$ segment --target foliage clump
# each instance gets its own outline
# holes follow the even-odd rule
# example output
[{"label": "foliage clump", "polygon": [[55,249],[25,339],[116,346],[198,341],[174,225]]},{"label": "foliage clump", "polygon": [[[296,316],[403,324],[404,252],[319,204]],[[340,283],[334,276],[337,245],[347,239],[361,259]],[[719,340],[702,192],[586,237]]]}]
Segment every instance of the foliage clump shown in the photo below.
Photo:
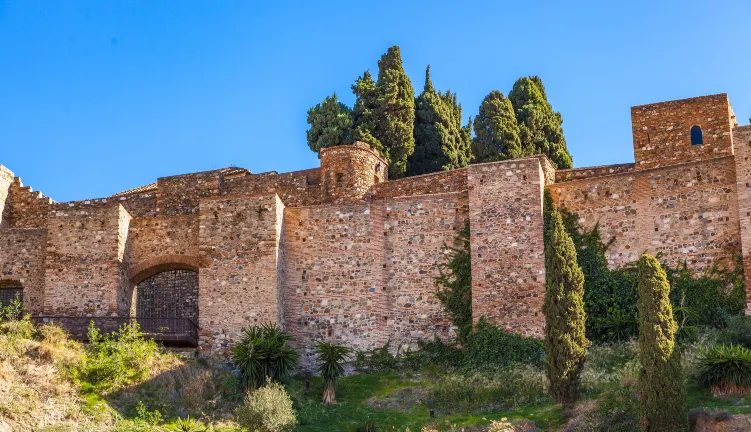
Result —
[{"label": "foliage clump", "polygon": [[89,343],[86,347],[86,363],[80,372],[83,378],[100,391],[108,393],[142,381],[151,376],[153,366],[161,357],[161,351],[154,340],[144,338],[137,324],[125,324],[115,333],[102,335],[92,321],[89,326],[88,333]]},{"label": "foliage clump", "polygon": [[698,380],[701,385],[710,389],[715,396],[726,395],[743,395],[751,392],[751,350],[741,346],[727,345],[717,345],[702,350],[698,359]]},{"label": "foliage clump", "polygon": [[345,144],[349,144],[352,140],[352,109],[339,101],[335,92],[333,95],[325,98],[323,102],[309,109],[307,115],[307,122],[310,126],[306,133],[308,145],[312,151],[318,153],[321,149]]},{"label": "foliage clump", "polygon": [[479,109],[479,113],[474,119],[474,126],[475,136],[472,142],[472,152],[475,163],[491,162],[517,158],[523,156],[519,129],[512,104],[500,91],[494,90],[483,99]]},{"label": "foliage clump", "polygon": [[444,246],[445,261],[439,263],[439,275],[436,279],[436,296],[443,305],[444,311],[448,314],[457,330],[457,340],[464,345],[468,344],[472,335],[472,326],[473,322],[472,311],[472,289],[470,239],[470,231],[469,220],[467,220],[463,228],[459,233],[456,240],[458,247]]},{"label": "foliage clump", "polygon": [[465,167],[469,164],[471,157],[471,135],[470,126],[462,126],[462,107],[457,101],[457,96],[449,91],[443,93],[434,89],[430,76],[430,65],[426,70],[426,79],[423,91],[417,98],[415,102],[415,121],[414,132],[415,144],[414,153],[408,158],[408,170],[407,175],[412,176]]},{"label": "foliage clump", "polygon": [[236,343],[232,349],[232,363],[239,369],[241,384],[247,388],[256,389],[263,385],[268,378],[279,382],[285,380],[298,365],[299,354],[287,344],[291,339],[291,335],[274,325],[265,324],[258,326],[251,326],[244,329],[240,341]]},{"label": "foliage clump", "polygon": [[573,404],[578,397],[581,373],[586,357],[586,350],[589,344],[585,334],[585,324],[586,318],[583,301],[584,287],[584,278],[576,259],[576,251],[573,242],[565,230],[560,214],[554,210],[548,229],[549,240],[546,246],[545,260],[546,264],[546,290],[543,308],[546,320],[545,336],[546,370],[550,385],[550,394],[556,402],[564,404]]},{"label": "foliage clump", "polygon": [[476,326],[472,342],[467,351],[466,362],[474,367],[504,367],[516,364],[525,364],[539,367],[543,365],[545,358],[545,349],[542,341],[532,338],[524,337],[518,334],[506,332],[499,327],[489,323],[483,317]]},{"label": "foliage clump", "polygon": [[289,432],[294,431],[297,424],[297,418],[291,398],[281,384],[268,380],[266,385],[248,393],[246,397],[244,405],[237,409],[238,422],[249,430],[257,432]]},{"label": "foliage clump", "polygon": [[639,384],[642,419],[641,423],[643,431],[687,431],[688,423],[681,365],[679,352],[676,348],[675,336],[677,329],[669,297],[670,289],[666,274],[655,257],[644,253],[638,262],[639,281],[638,285],[639,335],[639,360],[641,367],[639,378]]}]

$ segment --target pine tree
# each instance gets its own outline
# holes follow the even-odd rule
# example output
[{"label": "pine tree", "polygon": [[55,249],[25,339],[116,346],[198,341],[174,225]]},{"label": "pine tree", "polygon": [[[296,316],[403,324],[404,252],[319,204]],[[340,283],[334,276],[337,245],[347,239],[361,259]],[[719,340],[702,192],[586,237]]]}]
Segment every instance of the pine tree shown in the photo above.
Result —
[{"label": "pine tree", "polygon": [[670,286],[665,272],[653,256],[644,254],[638,262],[638,298],[637,305],[639,312],[639,359],[641,367],[639,378],[640,402],[642,410],[642,430],[649,432],[659,432],[684,431],[688,429],[688,423],[682,373],[679,354],[675,342],[675,334],[677,330],[669,298]]},{"label": "pine tree", "polygon": [[350,143],[352,139],[352,110],[344,104],[339,102],[335,92],[332,96],[326,97],[323,102],[308,110],[307,122],[310,126],[307,132],[307,142],[312,151],[317,153],[324,148]]},{"label": "pine tree", "polygon": [[584,364],[589,343],[585,335],[585,324],[586,318],[583,301],[583,274],[577,262],[576,251],[573,241],[566,231],[559,211],[553,211],[550,223],[549,242],[546,246],[546,290],[543,307],[546,320],[545,338],[546,364],[546,371],[550,384],[550,395],[556,402],[568,405],[575,403],[579,393],[580,375]]},{"label": "pine tree", "polygon": [[497,161],[517,158],[522,156],[521,145],[519,134],[519,129],[512,104],[501,92],[494,90],[485,97],[480,107],[478,116],[474,120],[475,137],[472,143],[473,162],[477,163]]},{"label": "pine tree", "polygon": [[355,83],[351,88],[356,97],[353,113],[353,122],[352,139],[370,144],[372,148],[376,150],[388,161],[390,160],[388,152],[383,146],[380,140],[375,136],[378,99],[378,94],[376,83],[373,79],[369,71],[365,71],[363,75],[357,79]]},{"label": "pine tree", "polygon": [[444,93],[436,91],[430,78],[430,65],[426,70],[426,79],[424,89],[415,102],[415,122],[414,131],[415,147],[414,152],[408,159],[408,175],[417,175],[440,171],[461,168],[467,166],[471,155],[468,136],[461,125],[461,106],[457,103],[456,95],[448,91]]},{"label": "pine tree", "polygon": [[391,46],[378,62],[379,70],[378,79],[376,84],[378,97],[375,113],[376,126],[373,134],[388,152],[390,165],[389,170],[389,178],[394,179],[405,177],[407,166],[407,160],[414,150],[414,141],[415,97],[412,85],[404,70],[399,46]]},{"label": "pine tree", "polygon": [[547,98],[544,87],[540,78],[536,76],[519,78],[514,85],[508,97],[513,106],[519,127],[523,155],[538,154],[544,154],[560,169],[572,168],[572,159],[567,149],[562,127],[562,118],[559,112],[554,112]]}]

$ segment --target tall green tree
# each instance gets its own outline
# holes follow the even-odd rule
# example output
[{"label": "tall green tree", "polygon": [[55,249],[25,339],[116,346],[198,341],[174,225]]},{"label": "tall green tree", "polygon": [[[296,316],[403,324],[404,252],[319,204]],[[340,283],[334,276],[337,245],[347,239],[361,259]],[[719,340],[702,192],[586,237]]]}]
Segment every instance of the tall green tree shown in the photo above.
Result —
[{"label": "tall green tree", "polygon": [[688,430],[688,421],[680,358],[675,341],[675,336],[677,329],[669,297],[670,287],[666,274],[655,257],[644,253],[638,262],[638,296],[637,305],[639,313],[639,360],[641,367],[639,378],[640,401],[642,414],[642,430],[649,432],[675,432]]},{"label": "tall green tree", "polygon": [[554,112],[547,98],[543,84],[540,78],[536,76],[518,78],[508,96],[514,109],[519,128],[523,155],[544,154],[560,169],[567,169],[573,166],[571,157],[567,149],[562,127],[562,118],[559,112]]},{"label": "tall green tree", "polygon": [[403,67],[399,46],[391,46],[378,62],[379,72],[376,85],[378,96],[376,112],[376,127],[373,134],[388,152],[389,160],[389,177],[393,179],[405,177],[407,168],[407,160],[414,150],[414,142],[415,96],[413,87]]},{"label": "tall green tree", "polygon": [[356,80],[355,84],[352,85],[352,90],[356,98],[353,113],[353,125],[352,136],[353,140],[361,141],[369,144],[383,156],[387,161],[390,160],[388,150],[384,148],[380,140],[376,137],[378,102],[378,92],[376,84],[369,71],[365,71],[363,75]]},{"label": "tall green tree", "polygon": [[580,377],[586,357],[586,349],[590,345],[585,335],[585,326],[586,316],[583,303],[584,281],[581,269],[577,263],[576,249],[572,240],[565,229],[560,213],[554,210],[549,223],[548,232],[549,240],[546,246],[545,260],[546,268],[546,290],[543,307],[546,323],[545,335],[546,371],[550,384],[550,394],[555,401],[567,405],[573,404],[579,396]]},{"label": "tall green tree", "polygon": [[325,98],[324,101],[309,109],[307,115],[307,123],[311,126],[307,131],[307,142],[312,151],[317,153],[324,148],[350,143],[352,139],[352,128],[353,118],[352,109],[339,101],[335,92],[333,95]]},{"label": "tall green tree", "polygon": [[435,90],[430,77],[430,65],[426,70],[426,77],[424,89],[415,101],[414,152],[409,158],[407,175],[417,175],[460,168],[467,166],[471,157],[469,136],[461,125],[462,109],[457,102],[456,95],[448,91],[442,93]]},{"label": "tall green tree", "polygon": [[519,129],[512,104],[500,91],[494,90],[485,97],[479,109],[479,114],[474,120],[475,137],[472,143],[473,162],[477,163],[498,161],[517,158],[523,155]]}]

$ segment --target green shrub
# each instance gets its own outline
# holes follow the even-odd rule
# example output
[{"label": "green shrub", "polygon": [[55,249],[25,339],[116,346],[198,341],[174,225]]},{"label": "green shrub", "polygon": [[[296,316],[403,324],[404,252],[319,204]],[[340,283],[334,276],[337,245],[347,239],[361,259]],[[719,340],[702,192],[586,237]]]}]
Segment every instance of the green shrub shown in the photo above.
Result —
[{"label": "green shrub", "polygon": [[430,390],[430,395],[435,401],[437,411],[447,413],[458,413],[488,411],[501,412],[518,408],[524,406],[551,401],[546,392],[546,380],[544,372],[540,369],[524,365],[511,367],[495,371],[491,374],[483,373],[472,373],[468,374],[452,373],[439,377]]},{"label": "green shrub", "polygon": [[640,430],[640,421],[639,402],[633,390],[627,386],[616,390],[604,393],[597,401],[593,411],[594,417],[593,421],[596,431],[609,432],[631,432]]},{"label": "green shrub", "polygon": [[28,315],[20,319],[6,320],[0,322],[0,333],[7,335],[9,337],[19,339],[32,339],[35,332],[34,326]]},{"label": "green shrub", "polygon": [[237,409],[238,423],[252,431],[259,432],[292,432],[297,424],[297,420],[292,401],[282,385],[268,380],[266,385],[248,393],[244,405]]},{"label": "green shrub", "polygon": [[751,317],[748,317],[742,314],[736,315],[730,316],[727,321],[727,327],[720,332],[719,342],[726,345],[740,345],[751,349]]},{"label": "green shrub", "polygon": [[540,340],[523,337],[517,334],[508,333],[499,327],[489,323],[483,318],[476,325],[472,343],[468,350],[467,357],[467,362],[474,367],[505,367],[517,363],[539,366],[543,364],[545,356],[543,344]]},{"label": "green shrub", "polygon": [[437,289],[436,296],[443,305],[444,309],[451,318],[457,329],[457,340],[462,344],[467,344],[471,342],[473,318],[472,313],[472,291],[470,241],[470,232],[469,219],[467,219],[464,227],[460,232],[456,240],[460,247],[454,247],[444,246],[445,256],[445,262],[441,262],[438,266],[440,273],[436,280]]},{"label": "green shrub", "polygon": [[260,326],[252,326],[244,329],[241,340],[232,347],[233,364],[239,369],[241,384],[247,388],[256,389],[265,383],[268,377],[279,382],[285,380],[296,367],[298,363],[299,355],[294,349],[288,346],[291,336],[287,333],[274,325],[265,324]]},{"label": "green shrub", "polygon": [[699,365],[698,380],[701,385],[710,389],[716,395],[748,394],[751,390],[751,350],[741,346],[716,345],[710,348],[702,350],[698,360]]},{"label": "green shrub", "polygon": [[389,342],[382,347],[370,350],[358,350],[355,354],[355,358],[352,365],[360,372],[367,373],[381,373],[399,371],[402,367],[402,363],[399,357],[391,353]]},{"label": "green shrub", "polygon": [[92,321],[88,331],[89,343],[86,347],[86,360],[80,374],[96,388],[105,393],[143,381],[149,377],[154,360],[161,354],[158,345],[152,340],[144,339],[138,324],[124,325],[116,332],[110,335],[102,335]]},{"label": "green shrub", "polygon": [[670,287],[665,272],[655,257],[645,254],[638,261],[639,282],[638,289],[639,293],[638,306],[640,319],[639,338],[639,360],[641,367],[639,386],[643,429],[647,432],[685,431],[688,427],[688,421],[680,355],[676,348],[675,335],[677,328],[669,299]]},{"label": "green shrub", "polygon": [[10,301],[6,304],[0,303],[0,321],[17,321],[22,319],[24,310],[22,301],[17,294],[16,297]]},{"label": "green shrub", "polygon": [[437,338],[424,341],[422,340],[418,341],[418,350],[407,352],[401,359],[403,370],[418,371],[424,369],[439,369],[443,370],[454,369],[463,364],[465,359],[465,352],[468,348],[461,348],[455,343],[447,343]]}]

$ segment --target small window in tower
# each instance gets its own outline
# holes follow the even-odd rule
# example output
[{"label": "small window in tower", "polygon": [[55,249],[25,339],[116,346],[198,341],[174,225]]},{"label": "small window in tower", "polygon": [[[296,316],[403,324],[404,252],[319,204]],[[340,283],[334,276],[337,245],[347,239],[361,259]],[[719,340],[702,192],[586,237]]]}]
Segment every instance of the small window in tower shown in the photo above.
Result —
[{"label": "small window in tower", "polygon": [[343,182],[343,173],[337,173],[336,176],[336,182],[337,186],[341,186]]},{"label": "small window in tower", "polygon": [[703,143],[703,136],[702,131],[700,126],[696,125],[691,128],[691,144],[694,145],[702,145]]}]

